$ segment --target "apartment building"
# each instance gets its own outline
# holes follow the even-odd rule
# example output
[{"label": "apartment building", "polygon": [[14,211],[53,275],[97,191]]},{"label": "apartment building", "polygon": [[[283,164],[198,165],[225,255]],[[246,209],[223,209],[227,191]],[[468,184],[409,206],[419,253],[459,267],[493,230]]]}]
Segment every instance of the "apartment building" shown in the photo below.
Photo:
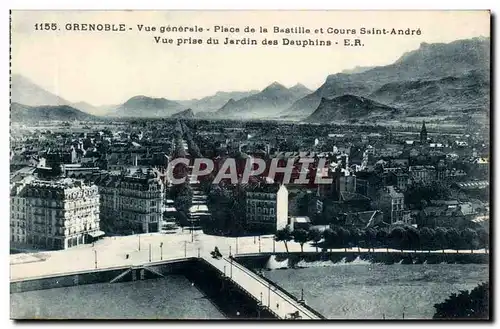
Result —
[{"label": "apartment building", "polygon": [[246,192],[246,209],[247,223],[250,229],[260,230],[268,232],[273,232],[285,228],[288,223],[288,191],[285,185],[265,185],[256,187],[251,190]]},{"label": "apartment building", "polygon": [[382,197],[382,205],[381,210],[390,216],[390,224],[398,221],[406,221],[404,207],[404,194],[399,191],[393,186],[387,186],[383,192]]},{"label": "apartment building", "polygon": [[409,174],[411,178],[413,181],[422,183],[426,185],[430,184],[431,183],[436,180],[436,170],[434,166],[410,166],[409,169]]},{"label": "apartment building", "polygon": [[32,180],[28,182],[15,183],[11,190],[11,242],[25,244],[40,248],[55,249],[65,249],[82,244],[93,242],[97,238],[105,234],[100,230],[99,207],[99,196],[97,186],[84,184],[83,181],[65,178],[57,181]]},{"label": "apartment building", "polygon": [[150,170],[145,172],[139,170],[133,174],[121,175],[100,175],[92,177],[94,182],[99,188],[100,198],[100,208],[102,221],[108,230],[116,232],[143,233],[160,232],[161,224],[163,217],[162,208],[164,196],[164,190],[163,185],[157,173]]}]

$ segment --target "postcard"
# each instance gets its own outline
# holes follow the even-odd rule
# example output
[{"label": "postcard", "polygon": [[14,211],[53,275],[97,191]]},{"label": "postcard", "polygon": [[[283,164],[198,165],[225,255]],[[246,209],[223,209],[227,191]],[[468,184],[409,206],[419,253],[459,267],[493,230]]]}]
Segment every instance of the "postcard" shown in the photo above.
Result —
[{"label": "postcard", "polygon": [[491,13],[487,11],[344,11],[284,10],[280,11],[152,10],[12,10],[10,16],[10,299],[12,319],[271,320],[490,320],[490,201]]}]

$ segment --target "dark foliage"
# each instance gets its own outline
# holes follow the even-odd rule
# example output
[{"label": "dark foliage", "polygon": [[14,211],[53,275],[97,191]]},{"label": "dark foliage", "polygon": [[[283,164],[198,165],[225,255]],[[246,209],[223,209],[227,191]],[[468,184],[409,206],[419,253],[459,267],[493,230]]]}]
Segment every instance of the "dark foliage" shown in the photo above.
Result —
[{"label": "dark foliage", "polygon": [[460,291],[458,294],[454,293],[448,298],[444,302],[434,305],[436,312],[433,317],[435,319],[489,319],[489,282],[479,285],[471,291]]}]

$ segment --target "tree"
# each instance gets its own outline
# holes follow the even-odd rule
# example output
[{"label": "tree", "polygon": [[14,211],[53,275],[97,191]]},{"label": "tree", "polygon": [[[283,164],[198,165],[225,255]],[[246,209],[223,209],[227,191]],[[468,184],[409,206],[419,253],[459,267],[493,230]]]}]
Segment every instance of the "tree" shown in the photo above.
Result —
[{"label": "tree", "polygon": [[423,227],[425,228],[420,229],[420,241],[421,249],[425,249],[430,250],[435,246],[434,238],[435,240],[435,231],[432,229],[427,227]]},{"label": "tree", "polygon": [[364,235],[365,241],[368,247],[368,249],[372,248],[374,249],[375,244],[376,240],[377,232],[374,228],[369,228],[365,230]]},{"label": "tree", "polygon": [[328,251],[328,249],[332,249],[335,245],[338,239],[337,231],[330,228],[327,228],[323,233],[324,242],[324,246]]},{"label": "tree", "polygon": [[192,205],[193,193],[191,186],[187,182],[177,185],[173,185],[170,194],[171,197],[174,202],[174,206],[176,210],[188,214],[190,209]]},{"label": "tree", "polygon": [[470,248],[472,253],[474,249],[476,249],[478,245],[478,235],[476,231],[470,228],[468,228],[461,232],[461,236],[463,243],[468,245]]},{"label": "tree", "polygon": [[320,231],[317,229],[313,228],[308,231],[308,239],[309,241],[313,241],[315,243],[316,251],[317,253],[318,251],[318,244],[321,239],[322,239],[322,235]]},{"label": "tree", "polygon": [[414,250],[416,251],[417,247],[420,247],[420,234],[418,230],[411,226],[405,230],[405,238],[404,240],[406,245],[409,249]]},{"label": "tree", "polygon": [[376,240],[379,246],[382,247],[388,248],[389,246],[388,242],[389,234],[390,233],[387,229],[383,228],[377,231]]},{"label": "tree", "polygon": [[442,249],[444,254],[444,249],[448,246],[447,233],[448,233],[447,229],[442,227],[438,227],[435,231],[434,243]]},{"label": "tree", "polygon": [[395,249],[399,249],[403,252],[403,242],[405,238],[406,232],[402,227],[395,227],[395,228],[391,230],[389,237],[391,247]]},{"label": "tree", "polygon": [[351,228],[350,231],[350,237],[351,247],[357,246],[356,247],[358,248],[358,252],[360,252],[360,241],[361,241],[363,236],[363,232],[358,228]]},{"label": "tree", "polygon": [[462,248],[462,239],[460,234],[457,229],[453,228],[452,228],[448,230],[446,234],[446,238],[448,246],[452,249],[458,250]]},{"label": "tree", "polygon": [[489,235],[487,231],[482,227],[477,230],[478,238],[478,243],[480,248],[483,248],[488,249],[489,243]]},{"label": "tree", "polygon": [[289,228],[287,226],[286,228],[279,230],[275,233],[275,241],[280,242],[280,241],[284,242],[287,254],[289,252],[288,249],[287,242],[291,241],[292,240],[292,236]]},{"label": "tree", "polygon": [[308,240],[308,232],[304,229],[298,229],[293,231],[292,235],[295,242],[299,243],[301,248],[301,252],[303,252],[303,246]]},{"label": "tree", "polygon": [[[448,186],[439,181],[435,181],[428,185],[424,185],[421,183],[415,183],[406,191],[405,196],[405,203],[416,206],[421,208],[426,205],[432,199],[449,199],[451,192]],[[422,203],[424,199],[426,202]]]},{"label": "tree", "polygon": [[349,245],[351,236],[349,231],[342,227],[339,227],[337,231],[337,233],[339,241],[339,245],[342,247],[344,247],[344,249],[347,253],[347,248]]},{"label": "tree", "polygon": [[469,292],[470,291],[461,291],[458,295],[454,293],[448,298],[444,302],[434,305],[436,312],[433,317],[433,319],[466,319],[470,318],[479,319],[489,319],[489,282],[480,284]]}]

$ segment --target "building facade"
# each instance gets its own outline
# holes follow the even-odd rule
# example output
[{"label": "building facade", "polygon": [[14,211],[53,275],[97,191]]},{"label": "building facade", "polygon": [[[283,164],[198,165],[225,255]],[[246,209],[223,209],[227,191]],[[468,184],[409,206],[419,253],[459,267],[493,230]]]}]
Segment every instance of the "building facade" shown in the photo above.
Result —
[{"label": "building facade", "polygon": [[382,207],[385,214],[389,215],[390,222],[391,224],[398,221],[405,221],[404,214],[405,216],[404,205],[404,194],[400,192],[393,186],[387,186],[382,196]]},{"label": "building facade", "polygon": [[99,204],[98,188],[94,185],[86,185],[81,180],[66,179],[56,181],[48,181],[34,180],[22,186],[15,186],[11,191],[11,241],[15,243],[22,243],[37,247],[51,249],[64,249],[91,242],[96,238],[104,234],[100,229]]},{"label": "building facade", "polygon": [[418,182],[427,185],[431,184],[432,182],[436,180],[436,170],[434,166],[410,166],[409,169],[409,174],[411,178],[414,182]]},{"label": "building facade", "polygon": [[246,191],[246,213],[248,226],[252,229],[259,229],[271,232],[285,228],[288,224],[288,189],[283,185],[278,186],[273,185],[271,186],[265,186],[261,188],[257,188],[251,191]]},{"label": "building facade", "polygon": [[164,196],[164,189],[161,181],[154,172],[149,171],[146,173],[137,173],[129,175],[111,175],[99,176],[95,181],[99,188],[101,217],[104,225],[111,231],[115,232],[144,233],[159,232],[163,218],[162,208]]}]

